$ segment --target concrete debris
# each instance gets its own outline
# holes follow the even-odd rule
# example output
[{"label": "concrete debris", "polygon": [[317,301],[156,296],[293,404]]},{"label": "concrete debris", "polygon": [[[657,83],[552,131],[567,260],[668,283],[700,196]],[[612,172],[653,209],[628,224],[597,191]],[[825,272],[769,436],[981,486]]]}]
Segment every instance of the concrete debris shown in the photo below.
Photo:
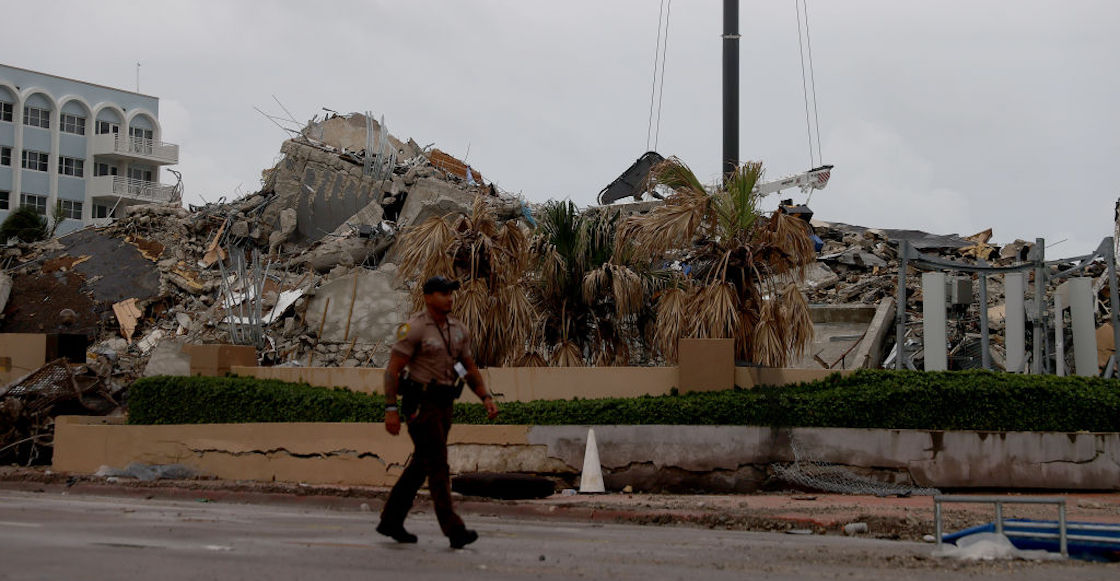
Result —
[{"label": "concrete debris", "polygon": [[[282,144],[278,163],[263,171],[260,190],[238,199],[182,208],[172,205],[133,205],[108,226],[87,228],[41,243],[0,248],[0,333],[84,334],[94,361],[82,367],[112,397],[143,373],[182,369],[182,345],[227,344],[252,340],[257,360],[263,365],[376,366],[384,364],[398,324],[411,313],[407,284],[397,280],[397,233],[431,217],[470,213],[475,197],[482,195],[501,221],[513,220],[530,227],[533,213],[525,201],[485,181],[481,172],[445,152],[391,136],[382,123],[357,113],[312,120],[298,135]],[[922,251],[959,259],[983,257],[996,265],[1019,262],[1034,245],[1020,240],[1001,248],[991,244],[988,232],[966,238],[813,221],[823,244],[819,262],[810,268],[802,287],[810,303],[879,305],[882,299],[895,297],[898,271],[897,241],[904,238]],[[906,308],[912,321],[921,320],[920,272],[906,275]],[[976,331],[975,318],[965,318],[950,340],[955,347]],[[991,276],[987,309],[1003,304],[1001,281]],[[1087,275],[1101,277],[1101,269],[1090,265]],[[19,447],[20,462],[28,457],[27,447]],[[234,295],[249,299],[235,305]],[[0,433],[12,424],[0,421]],[[1108,285],[1097,285],[1103,298]]]},{"label": "concrete debris", "polygon": [[10,294],[13,282],[11,277],[5,273],[0,272],[0,313],[3,313],[7,304]]},{"label": "concrete debris", "polygon": [[131,343],[136,328],[137,322],[144,314],[137,308],[135,297],[130,299],[114,304],[113,309],[119,323],[121,334],[127,342]]},{"label": "concrete debris", "polygon": [[[183,208],[172,205],[133,205],[108,226],[86,228],[46,242],[0,248],[0,333],[84,334],[91,355],[105,371],[106,385],[127,385],[143,374],[182,373],[190,361],[182,346],[250,342],[265,365],[367,366],[384,364],[397,326],[413,308],[392,260],[399,230],[433,216],[470,212],[476,195],[484,195],[501,219],[529,221],[525,202],[485,181],[481,172],[449,154],[388,135],[382,122],[353,114],[312,120],[299,135],[281,144],[277,165],[263,171],[260,190],[238,199]],[[1,433],[9,424],[0,420]]]},{"label": "concrete debris", "polygon": [[112,380],[112,364],[100,357],[92,363],[73,365],[64,358],[54,360],[6,386],[0,386],[0,464],[15,463],[27,465],[50,462],[52,450],[54,418],[59,415],[105,415],[119,411],[119,402],[123,385]]},{"label": "concrete debris", "polygon": [[[993,232],[989,229],[966,237],[932,234],[911,230],[874,229],[838,223],[830,223],[813,220],[814,231],[825,241],[818,260],[827,265],[839,280],[832,285],[816,267],[809,269],[805,281],[800,286],[811,304],[878,304],[884,299],[897,297],[898,259],[898,241],[905,240],[925,254],[953,261],[999,267],[1023,264],[1035,243],[1017,240],[1002,247],[991,243]],[[989,351],[994,369],[1004,369],[1006,353],[1002,341],[1006,311],[1003,276],[993,275],[987,277],[988,304],[981,306],[976,299],[967,304],[951,306],[948,332],[950,369],[967,369],[981,367],[980,317],[986,314],[992,336]],[[921,271],[911,267],[906,274],[907,344],[908,359],[904,364],[910,368],[922,369],[922,304]],[[1097,261],[1087,265],[1081,275],[1094,279],[1093,292],[1098,299],[1095,324],[1098,328],[1109,322],[1107,270],[1103,262]],[[884,344],[883,367],[893,367],[894,340]],[[1028,274],[1028,313],[1033,313],[1033,274]],[[978,294],[979,284],[977,276],[961,275],[970,283],[974,299]],[[1051,272],[1057,272],[1059,266],[1051,265]]]},{"label": "concrete debris", "polygon": [[134,462],[129,464],[123,469],[118,469],[107,466],[101,466],[94,476],[106,478],[131,478],[143,481],[153,481],[161,479],[169,479],[178,480],[195,478],[198,474],[196,470],[188,466],[181,464],[151,465]]}]

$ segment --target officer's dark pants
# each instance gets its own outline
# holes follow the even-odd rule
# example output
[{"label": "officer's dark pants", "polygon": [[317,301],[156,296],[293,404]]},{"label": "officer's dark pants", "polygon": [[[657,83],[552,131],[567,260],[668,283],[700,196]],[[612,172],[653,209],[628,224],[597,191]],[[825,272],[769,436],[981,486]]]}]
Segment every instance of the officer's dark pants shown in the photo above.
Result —
[{"label": "officer's dark pants", "polygon": [[465,530],[464,521],[453,511],[446,443],[452,420],[452,407],[448,405],[431,405],[426,403],[421,405],[417,416],[407,422],[408,432],[414,444],[414,452],[408,464],[392,490],[381,514],[381,523],[391,528],[402,526],[421,485],[427,477],[431,497],[442,532],[448,536]]}]

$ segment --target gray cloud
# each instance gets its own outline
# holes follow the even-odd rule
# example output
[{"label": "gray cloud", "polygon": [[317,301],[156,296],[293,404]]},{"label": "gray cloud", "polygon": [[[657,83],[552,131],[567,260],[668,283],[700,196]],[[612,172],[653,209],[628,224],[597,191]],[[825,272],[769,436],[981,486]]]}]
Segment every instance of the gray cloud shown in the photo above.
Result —
[{"label": "gray cloud", "polygon": [[[262,171],[273,164],[285,134],[253,110],[255,106],[280,115],[274,94],[303,122],[326,107],[342,112],[370,110],[384,116],[392,133],[463,156],[502,187],[535,200],[565,197],[583,205],[645,150],[658,8],[654,1],[435,1],[316,4],[301,2],[49,2],[6,6],[6,20],[28,25],[8,28],[0,41],[7,64],[129,89],[135,87],[135,62],[141,61],[141,91],[160,97],[166,139],[180,144],[188,202],[254,192]],[[1111,61],[1120,51],[1120,4],[1105,1],[923,2],[854,1],[809,3],[824,162],[837,165],[830,188],[815,194],[811,203],[819,218],[866,225],[969,233],[991,226],[998,241],[1042,236],[1052,243],[1067,237],[1050,255],[1088,252],[1112,232],[1112,206],[1120,191],[1110,169],[1120,153],[1117,130],[1120,75]],[[792,2],[743,2],[742,12],[742,156],[764,161],[770,178],[807,169],[810,163],[803,108],[796,22]],[[715,179],[720,168],[720,1],[692,0],[672,4],[658,151],[683,158],[704,179]]]}]

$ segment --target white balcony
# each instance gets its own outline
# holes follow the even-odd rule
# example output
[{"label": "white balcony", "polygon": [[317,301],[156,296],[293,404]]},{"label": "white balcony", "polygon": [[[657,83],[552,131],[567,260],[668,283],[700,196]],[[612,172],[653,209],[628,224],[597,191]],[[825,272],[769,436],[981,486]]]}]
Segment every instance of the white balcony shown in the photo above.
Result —
[{"label": "white balcony", "polygon": [[140,160],[161,165],[173,165],[178,163],[179,153],[179,145],[113,133],[93,135],[93,155],[119,160]]},{"label": "white balcony", "polygon": [[125,204],[144,203],[165,203],[172,200],[174,193],[174,186],[154,182],[132,179],[121,176],[108,176],[98,176],[90,179],[87,194],[95,200],[114,203],[122,197]]}]

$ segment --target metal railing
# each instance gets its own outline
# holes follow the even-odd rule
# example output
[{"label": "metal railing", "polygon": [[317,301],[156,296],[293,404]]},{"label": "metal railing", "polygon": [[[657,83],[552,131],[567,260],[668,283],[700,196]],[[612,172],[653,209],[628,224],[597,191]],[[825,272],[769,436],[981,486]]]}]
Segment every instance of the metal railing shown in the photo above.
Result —
[{"label": "metal railing", "polygon": [[166,143],[148,139],[118,134],[101,134],[94,137],[95,141],[94,154],[102,154],[111,153],[120,155],[141,157],[169,164],[177,164],[179,156],[179,145]]},{"label": "metal railing", "polygon": [[122,176],[100,176],[92,179],[91,195],[95,197],[105,197],[109,196],[149,202],[169,202],[173,199],[175,187],[155,182],[133,179]]},{"label": "metal railing", "polygon": [[[1069,537],[1066,516],[1066,499],[1058,497],[1034,497],[982,496],[957,496],[939,495],[933,497],[935,518],[935,536],[938,549],[942,544],[942,503],[975,503],[994,504],[995,510],[995,532],[1010,537],[1022,537],[1058,539],[1060,552],[1063,556],[1068,557],[1068,543]],[[1020,531],[1006,531],[1003,515],[1003,504],[1053,504],[1058,506],[1058,534]],[[1021,527],[1019,523],[1005,523],[1012,528]]]}]

